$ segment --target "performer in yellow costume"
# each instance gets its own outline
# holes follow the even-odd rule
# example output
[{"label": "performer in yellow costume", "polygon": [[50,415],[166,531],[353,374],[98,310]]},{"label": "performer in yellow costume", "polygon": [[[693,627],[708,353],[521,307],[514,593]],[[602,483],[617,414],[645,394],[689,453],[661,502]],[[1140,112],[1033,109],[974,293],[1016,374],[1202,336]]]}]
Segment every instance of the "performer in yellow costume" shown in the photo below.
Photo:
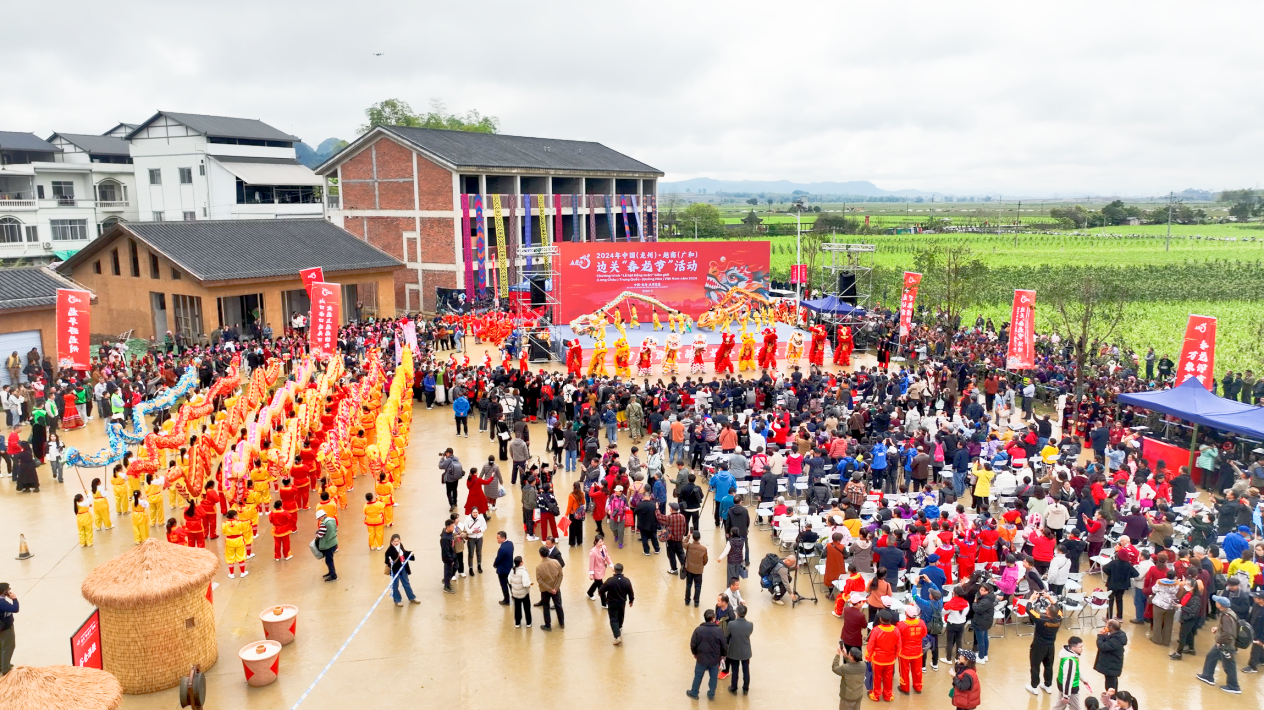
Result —
[{"label": "performer in yellow costume", "polygon": [[629,377],[631,373],[630,370],[630,349],[625,338],[621,337],[615,342],[615,375],[621,377]]},{"label": "performer in yellow costume", "polygon": [[94,533],[92,515],[92,508],[85,501],[84,494],[76,494],[73,501],[79,544],[84,547],[92,547]]},{"label": "performer in yellow costume", "polygon": [[652,307],[652,330],[657,331],[662,329],[662,325],[657,313],[656,309]]},{"label": "performer in yellow costume", "polygon": [[754,336],[749,332],[742,333],[742,345],[739,353],[738,372],[753,371],[755,368],[755,348],[756,342]]},{"label": "performer in yellow costume", "polygon": [[113,469],[110,481],[115,501],[115,509],[117,514],[121,516],[130,510],[129,500],[131,492],[122,464],[116,464]]},{"label": "performer in yellow costume", "polygon": [[153,474],[147,474],[145,478],[144,494],[149,503],[149,523],[151,527],[163,525],[163,503],[162,496],[164,479],[161,477],[155,478]]},{"label": "performer in yellow costume", "polygon": [[786,352],[786,361],[791,367],[798,366],[803,354],[805,341],[802,331],[796,330],[789,336]]},{"label": "performer in yellow costume", "polygon": [[638,316],[636,307],[634,303],[629,303],[630,311],[629,327],[634,328],[638,328],[639,326]]},{"label": "performer in yellow costume", "polygon": [[677,360],[680,343],[679,335],[673,331],[666,337],[664,357],[662,367],[662,374],[678,374],[678,369]]},{"label": "performer in yellow costume", "polygon": [[147,510],[148,500],[143,498],[140,491],[133,491],[131,496],[132,500],[131,505],[134,542],[139,544],[149,537],[149,516]]},{"label": "performer in yellow costume", "polygon": [[250,531],[250,524],[237,519],[237,510],[231,508],[225,515],[225,520],[221,525],[221,529],[224,540],[224,553],[230,579],[234,577],[234,565],[240,566],[242,579],[249,574],[246,568],[246,546],[245,537]]},{"label": "performer in yellow costume", "polygon": [[92,504],[95,521],[97,529],[112,529],[113,527],[110,517],[109,503],[100,490],[102,481],[98,478],[93,478],[90,485],[92,500]]},{"label": "performer in yellow costume", "polygon": [[246,549],[246,555],[247,559],[255,557],[252,550],[252,545],[254,537],[258,534],[258,529],[259,511],[257,507],[252,505],[247,505],[243,508],[231,508],[237,510],[239,520],[247,525],[246,532],[244,538]]},{"label": "performer in yellow costume", "polygon": [[588,375],[594,377],[602,377],[606,376],[605,361],[608,349],[604,337],[605,337],[603,332],[594,345],[594,349],[592,354],[588,371]]},{"label": "performer in yellow costume", "polygon": [[373,493],[365,493],[366,503],[364,507],[364,519],[368,532],[368,543],[371,551],[383,549],[385,505],[377,500]]},{"label": "performer in yellow costume", "polygon": [[393,527],[393,509],[394,505],[393,495],[394,487],[388,479],[386,472],[382,472],[379,476],[378,482],[375,486],[375,496],[381,502],[384,507],[383,516],[386,527]]}]

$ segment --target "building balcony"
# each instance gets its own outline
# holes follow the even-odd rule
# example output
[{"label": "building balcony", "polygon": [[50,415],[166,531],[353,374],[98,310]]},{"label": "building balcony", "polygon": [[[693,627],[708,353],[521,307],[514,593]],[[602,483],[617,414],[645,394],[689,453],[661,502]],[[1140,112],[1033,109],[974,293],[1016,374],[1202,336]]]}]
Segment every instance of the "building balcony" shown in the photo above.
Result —
[{"label": "building balcony", "polygon": [[326,195],[326,203],[329,209],[333,209],[335,210],[340,209],[340,195]]},{"label": "building balcony", "polygon": [[98,208],[104,211],[122,211],[130,207],[130,202],[125,200],[123,201],[98,201],[96,204]]},{"label": "building balcony", "polygon": [[34,211],[38,209],[37,199],[12,199],[0,194],[0,211],[7,211],[11,212],[24,211]]},{"label": "building balcony", "polygon": [[77,208],[92,209],[96,204],[95,200],[89,199],[81,199],[61,197],[56,197],[48,199],[41,199],[37,200],[39,208]]}]

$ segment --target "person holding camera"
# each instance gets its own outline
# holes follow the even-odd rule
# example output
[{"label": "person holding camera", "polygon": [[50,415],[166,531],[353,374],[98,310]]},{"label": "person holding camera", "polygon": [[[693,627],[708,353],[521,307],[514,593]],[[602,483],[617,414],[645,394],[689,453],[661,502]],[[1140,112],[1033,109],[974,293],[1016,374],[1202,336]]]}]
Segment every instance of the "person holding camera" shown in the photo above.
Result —
[{"label": "person holding camera", "polygon": [[839,710],[859,710],[866,693],[865,688],[866,665],[861,650],[857,648],[846,648],[841,640],[833,661],[832,672],[840,677],[840,701]]},{"label": "person holding camera", "polygon": [[[1031,694],[1038,695],[1041,689],[1050,694],[1053,692],[1053,671],[1055,659],[1058,633],[1061,627],[1062,615],[1061,607],[1052,596],[1044,592],[1039,592],[1031,596],[1028,601],[1027,613],[1033,625],[1033,633],[1029,656],[1031,683],[1026,689]],[[1043,666],[1044,684],[1040,684],[1041,666]]]},{"label": "person holding camera", "polygon": [[0,583],[0,676],[7,674],[12,668],[12,657],[16,646],[14,626],[14,616],[19,610],[19,603],[16,595],[8,583]]}]

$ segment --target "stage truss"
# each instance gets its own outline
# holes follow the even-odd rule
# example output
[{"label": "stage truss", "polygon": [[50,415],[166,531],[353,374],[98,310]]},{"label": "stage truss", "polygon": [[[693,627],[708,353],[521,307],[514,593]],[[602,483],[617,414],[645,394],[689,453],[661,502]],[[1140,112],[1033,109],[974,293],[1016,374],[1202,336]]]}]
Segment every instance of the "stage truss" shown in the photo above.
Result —
[{"label": "stage truss", "polygon": [[868,265],[864,263],[863,255],[872,254],[877,250],[874,244],[863,244],[832,243],[822,243],[821,249],[830,254],[830,263],[823,266],[830,274],[831,292],[839,298],[843,297],[837,290],[838,278],[840,274],[850,274],[854,276],[855,284],[855,305],[868,310],[872,293],[872,258]]},{"label": "stage truss", "polygon": [[[545,286],[543,293],[545,313],[548,324],[555,324],[560,313],[560,301],[557,296],[560,291],[560,271],[558,267],[560,250],[556,245],[519,247],[518,256],[524,260],[521,269],[522,276],[530,285],[544,279]],[[551,333],[547,325],[542,323],[542,327],[528,333],[529,343],[538,346],[532,350],[532,354],[538,353],[542,350],[548,352],[550,361],[561,361],[561,357],[551,341]]]}]

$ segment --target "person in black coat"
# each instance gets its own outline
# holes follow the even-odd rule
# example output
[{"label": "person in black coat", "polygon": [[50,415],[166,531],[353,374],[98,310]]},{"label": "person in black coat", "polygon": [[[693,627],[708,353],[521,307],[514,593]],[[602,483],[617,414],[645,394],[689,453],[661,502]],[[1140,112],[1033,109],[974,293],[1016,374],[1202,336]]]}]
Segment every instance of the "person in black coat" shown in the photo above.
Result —
[{"label": "person in black coat", "polygon": [[694,681],[691,688],[685,695],[697,700],[700,686],[704,674],[709,674],[708,687],[708,699],[714,699],[718,678],[720,660],[727,655],[727,640],[725,634],[715,622],[715,611],[708,608],[704,613],[704,622],[694,630],[690,643],[690,649],[695,659]]},{"label": "person in black coat", "polygon": [[634,516],[637,528],[640,533],[644,554],[648,556],[650,552],[651,543],[656,554],[661,551],[657,535],[659,527],[657,506],[651,497],[644,497],[636,506],[634,510]]},{"label": "person in black coat", "polygon": [[[1104,566],[1103,573],[1106,583],[1106,588],[1112,593],[1108,604],[1107,618],[1123,619],[1124,594],[1132,587],[1132,580],[1138,576],[1138,572],[1133,565],[1116,553],[1115,558]],[[1112,616],[1111,611],[1117,611],[1117,615]]]},{"label": "person in black coat", "polygon": [[400,591],[401,585],[410,603],[420,604],[411,587],[409,579],[411,573],[410,562],[413,558],[413,553],[403,548],[400,535],[395,533],[391,538],[390,543],[385,552],[385,564],[392,579],[392,596],[396,606],[403,606],[402,597]]},{"label": "person in black coat", "polygon": [[1105,689],[1110,690],[1118,690],[1118,679],[1122,674],[1124,659],[1124,649],[1128,641],[1126,633],[1122,631],[1118,620],[1110,619],[1101,630],[1096,638],[1097,654],[1093,667],[1095,671],[1105,676]]},{"label": "person in black coat", "polygon": [[503,606],[511,605],[508,581],[508,576],[513,569],[514,547],[513,543],[507,540],[506,532],[500,531],[495,535],[499,546],[493,564],[498,577],[503,597],[499,603]]},{"label": "person in black coat", "polygon": [[21,449],[14,457],[13,478],[16,484],[16,488],[19,492],[26,491],[39,492],[40,488],[39,480],[35,461],[30,442],[20,442]]}]

